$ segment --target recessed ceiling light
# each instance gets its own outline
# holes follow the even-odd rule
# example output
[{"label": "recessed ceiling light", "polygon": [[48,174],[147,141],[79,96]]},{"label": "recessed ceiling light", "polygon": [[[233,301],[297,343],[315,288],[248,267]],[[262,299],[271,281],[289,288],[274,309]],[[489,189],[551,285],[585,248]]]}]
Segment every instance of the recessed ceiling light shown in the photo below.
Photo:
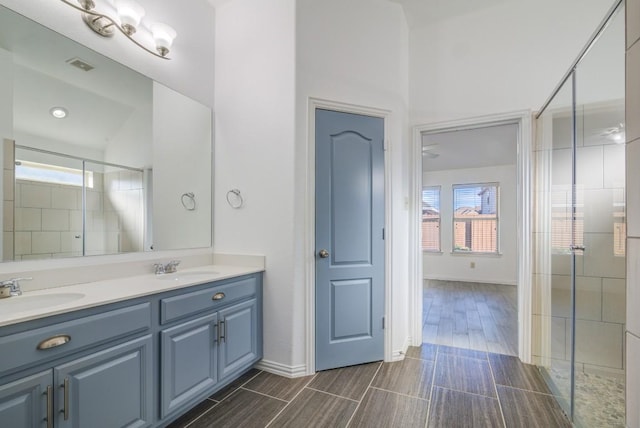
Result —
[{"label": "recessed ceiling light", "polygon": [[62,119],[66,117],[68,113],[68,112],[65,108],[61,107],[53,107],[50,109],[50,113],[54,118],[58,119]]}]

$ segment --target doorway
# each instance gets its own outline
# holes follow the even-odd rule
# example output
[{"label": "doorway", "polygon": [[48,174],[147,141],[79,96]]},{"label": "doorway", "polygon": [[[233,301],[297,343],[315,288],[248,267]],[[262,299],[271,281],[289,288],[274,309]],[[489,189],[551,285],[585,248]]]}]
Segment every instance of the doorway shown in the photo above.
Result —
[{"label": "doorway", "polygon": [[517,238],[517,154],[518,124],[503,124],[459,130],[448,130],[423,133],[421,137],[422,149],[422,239],[421,244],[424,279],[423,342],[510,355],[518,355],[517,326],[517,298],[516,285],[518,281]]}]

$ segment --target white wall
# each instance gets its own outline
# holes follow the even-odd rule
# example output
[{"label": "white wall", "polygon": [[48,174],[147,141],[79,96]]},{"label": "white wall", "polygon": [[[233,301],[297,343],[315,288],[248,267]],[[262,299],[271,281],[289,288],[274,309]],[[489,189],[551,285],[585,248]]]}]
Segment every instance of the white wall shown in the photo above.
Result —
[{"label": "white wall", "polygon": [[[146,16],[143,20],[143,25],[136,36],[144,40],[150,36],[144,26],[149,22],[165,22],[175,28],[178,34],[171,51],[169,61],[158,58],[146,53],[119,34],[110,39],[100,37],[87,28],[81,19],[80,13],[59,1],[44,1],[0,0],[1,4],[62,34],[157,81],[205,104],[212,108],[214,95],[214,33],[215,9],[205,0],[189,0],[187,8],[184,2],[169,0],[138,0],[146,11]],[[96,3],[107,6],[101,10],[109,10],[110,1],[105,0]]]},{"label": "white wall", "polygon": [[613,1],[592,0],[503,1],[470,13],[412,28],[410,34],[410,54],[411,124],[420,124],[503,112],[540,108],[604,16]]},{"label": "white wall", "polygon": [[295,246],[296,267],[294,280],[296,295],[296,322],[294,363],[303,362],[304,323],[302,284],[304,280],[304,264],[312,255],[307,253],[303,240],[305,226],[305,198],[306,194],[307,176],[309,97],[384,109],[390,111],[389,122],[387,131],[391,148],[386,152],[387,166],[391,172],[391,188],[386,191],[392,205],[390,238],[392,242],[391,261],[392,277],[391,288],[393,309],[392,320],[392,351],[397,354],[406,344],[408,337],[408,239],[409,235],[407,199],[409,194],[408,153],[409,142],[407,117],[408,101],[408,30],[402,8],[385,0],[353,0],[346,2],[342,0],[297,0],[296,39],[297,80],[296,89],[296,150],[295,193],[296,197]]},{"label": "white wall", "polygon": [[[212,114],[209,108],[172,90],[154,82],[153,87],[153,187],[153,246],[155,250],[177,249],[207,247],[211,246],[211,223],[212,141]],[[189,192],[194,193],[196,204],[194,210],[187,210],[182,203],[182,195]]]},{"label": "white wall", "polygon": [[[406,112],[408,100],[408,36],[401,8],[384,0],[344,2],[340,1],[280,0],[267,4],[258,0],[236,0],[222,4],[216,11],[216,132],[214,250],[222,252],[260,253],[266,256],[264,323],[265,361],[293,374],[305,374],[305,264],[310,256],[305,245],[307,191],[308,167],[308,97],[313,97],[391,110],[388,134],[393,145],[389,156],[393,177],[393,190],[389,192],[393,202],[394,247],[393,294],[399,319],[394,319],[394,349],[401,349],[406,339],[407,269],[402,263],[408,256],[408,214],[404,202],[408,192],[408,169]],[[240,189],[246,201],[242,209],[234,210],[227,205],[224,195],[232,188]]]},{"label": "white wall", "polygon": [[[265,254],[267,263],[264,279],[264,359],[289,367],[294,366],[294,353],[299,356],[303,343],[292,332],[303,323],[294,296],[302,290],[303,283],[294,282],[294,137],[295,121],[294,102],[295,80],[295,0],[235,0],[224,4],[216,10],[216,81],[215,128],[216,154],[214,162],[215,187],[214,248],[217,252]],[[246,204],[240,209],[233,209],[227,204],[226,193],[233,188],[240,189]],[[300,364],[300,358],[296,356],[295,363]]]},{"label": "white wall", "polygon": [[[516,188],[517,178],[515,165],[425,172],[423,178],[423,186],[440,186],[441,240],[441,253],[423,252],[423,274],[425,279],[435,279],[505,284],[517,284],[517,199]],[[452,186],[458,184],[487,183],[496,182],[500,185],[499,210],[499,240],[500,256],[491,255],[452,254],[452,239],[453,193]],[[470,267],[471,262],[475,262],[475,268]]]}]

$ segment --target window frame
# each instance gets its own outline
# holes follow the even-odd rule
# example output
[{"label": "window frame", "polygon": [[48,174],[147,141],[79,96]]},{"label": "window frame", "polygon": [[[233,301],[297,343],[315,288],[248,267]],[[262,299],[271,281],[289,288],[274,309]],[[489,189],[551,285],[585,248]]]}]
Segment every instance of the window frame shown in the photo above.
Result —
[{"label": "window frame", "polygon": [[[501,199],[499,182],[482,182],[480,183],[472,183],[456,184],[452,185],[452,212],[451,216],[452,222],[452,231],[451,254],[460,255],[481,255],[492,256],[501,255],[500,246],[500,207]],[[495,251],[479,251],[456,249],[456,222],[459,217],[456,217],[456,190],[470,188],[484,188],[487,187],[495,187],[495,193],[496,197],[495,206]],[[488,220],[485,218],[479,218],[477,219],[469,218],[464,220],[472,223],[477,221]]]},{"label": "window frame", "polygon": [[[75,187],[80,188],[84,187],[93,189],[94,183],[93,171],[84,170],[39,162],[23,160],[16,160],[15,175],[15,180],[27,181],[37,183]],[[80,182],[65,181],[36,175],[28,176],[18,176],[19,167],[47,172],[54,172],[69,175],[80,179]]]},{"label": "window frame", "polygon": [[424,208],[424,194],[425,190],[437,190],[438,206],[438,216],[437,220],[427,220],[428,223],[434,222],[433,223],[437,222],[438,237],[437,238],[437,249],[425,249],[424,244],[424,214],[421,214],[422,218],[421,223],[422,233],[421,248],[424,253],[442,253],[442,232],[441,227],[442,223],[441,200],[442,190],[440,185],[434,186],[422,186],[422,203]]}]

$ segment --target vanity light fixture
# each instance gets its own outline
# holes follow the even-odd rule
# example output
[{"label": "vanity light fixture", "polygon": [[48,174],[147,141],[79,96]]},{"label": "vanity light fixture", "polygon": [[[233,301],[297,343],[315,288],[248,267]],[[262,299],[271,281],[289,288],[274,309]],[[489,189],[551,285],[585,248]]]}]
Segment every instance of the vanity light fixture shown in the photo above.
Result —
[{"label": "vanity light fixture", "polygon": [[49,110],[51,115],[55,118],[58,119],[62,119],[66,117],[68,113],[68,112],[65,108],[57,106],[53,107]]},{"label": "vanity light fixture", "polygon": [[145,14],[144,8],[134,0],[114,0],[117,17],[112,17],[96,10],[96,0],[74,0],[60,0],[64,3],[81,12],[83,21],[95,32],[104,37],[112,37],[117,29],[139,47],[149,53],[160,58],[170,60],[167,56],[174,40],[177,35],[176,31],[167,24],[159,23],[153,23],[149,25],[149,30],[155,44],[154,49],[148,47],[142,42],[133,37],[141,28],[141,22]]}]

